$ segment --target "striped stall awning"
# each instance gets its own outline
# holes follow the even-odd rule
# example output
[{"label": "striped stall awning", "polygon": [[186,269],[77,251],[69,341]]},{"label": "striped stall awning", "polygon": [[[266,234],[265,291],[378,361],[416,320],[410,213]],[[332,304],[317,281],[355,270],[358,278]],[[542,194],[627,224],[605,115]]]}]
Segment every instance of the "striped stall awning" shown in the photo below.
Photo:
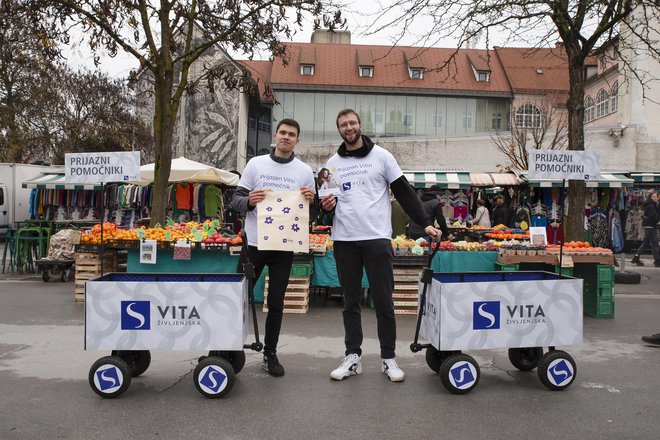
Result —
[{"label": "striped stall awning", "polygon": [[43,173],[41,175],[28,180],[22,183],[22,188],[58,189],[77,190],[101,190],[102,188],[101,184],[67,184],[65,180],[65,173]]},{"label": "striped stall awning", "polygon": [[475,173],[469,172],[470,182],[473,187],[488,187],[493,186],[493,180],[488,173]]},{"label": "striped stall awning", "polygon": [[639,183],[644,184],[644,183],[653,184],[660,184],[660,171],[658,172],[633,172],[629,173],[630,178],[632,178],[635,183]]},{"label": "striped stall awning", "polygon": [[512,173],[489,173],[494,185],[499,186],[515,186],[521,183],[517,176]]},{"label": "striped stall awning", "polygon": [[[623,173],[611,173],[601,172],[601,179],[595,180],[589,180],[585,181],[587,188],[613,188],[632,187],[634,182],[633,179],[629,178]],[[562,180],[544,179],[534,179],[530,180],[527,173],[522,173],[520,177],[531,186],[536,187],[562,187]],[[569,182],[567,179],[566,185],[568,188]]]},{"label": "striped stall awning", "polygon": [[409,182],[411,184],[416,188],[429,188],[433,186],[441,188],[456,189],[469,189],[471,186],[469,172],[465,171],[404,171],[404,175]]}]

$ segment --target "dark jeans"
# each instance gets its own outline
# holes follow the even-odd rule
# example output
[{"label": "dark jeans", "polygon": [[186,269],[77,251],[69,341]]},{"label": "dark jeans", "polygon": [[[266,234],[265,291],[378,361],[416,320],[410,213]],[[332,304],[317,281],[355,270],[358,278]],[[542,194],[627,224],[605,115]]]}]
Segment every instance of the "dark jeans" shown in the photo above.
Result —
[{"label": "dark jeans", "polygon": [[393,257],[390,239],[377,239],[358,241],[334,241],[334,253],[339,280],[344,300],[343,320],[345,331],[346,356],[353,353],[361,355],[361,345],[363,341],[363,335],[361,321],[361,303],[362,293],[361,282],[364,266],[370,286],[370,291],[376,310],[378,335],[380,343],[381,355],[383,359],[395,358],[396,326],[392,293],[394,288],[393,265]]},{"label": "dark jeans", "polygon": [[655,264],[660,264],[660,250],[658,245],[657,232],[657,228],[644,227],[644,238],[642,243],[637,251],[635,255],[638,256],[642,255],[643,253],[650,245],[654,259]]},{"label": "dark jeans", "polygon": [[[248,246],[248,252],[250,260],[254,265],[255,269],[256,279],[258,279],[266,265],[269,267],[268,277],[269,275],[268,296],[267,300],[268,310],[265,327],[264,344],[264,354],[275,354],[276,352],[282,321],[283,314],[284,298],[289,279],[293,258],[293,252],[277,251],[261,251],[253,246]],[[244,255],[242,254],[239,260],[239,265],[238,272],[243,273],[243,267]]]}]

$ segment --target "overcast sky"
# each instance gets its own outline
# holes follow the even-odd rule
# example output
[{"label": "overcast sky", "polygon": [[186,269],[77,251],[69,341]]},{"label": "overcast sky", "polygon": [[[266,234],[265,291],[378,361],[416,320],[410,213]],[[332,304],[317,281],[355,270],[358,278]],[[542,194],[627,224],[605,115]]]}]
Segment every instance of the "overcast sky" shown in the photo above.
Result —
[{"label": "overcast sky", "polygon": [[[343,15],[347,20],[347,30],[351,31],[351,43],[356,44],[381,45],[391,45],[396,33],[395,29],[375,34],[367,34],[367,26],[373,22],[376,9],[378,4],[378,0],[360,0],[348,4],[347,8],[343,9]],[[123,52],[119,52],[115,58],[102,57],[99,68],[114,77],[126,77],[130,70],[137,67],[137,62],[134,57]],[[94,70],[93,59],[87,45],[65,48],[64,54],[73,67],[83,66]],[[291,41],[300,42],[309,42],[313,31],[312,21],[306,23],[302,30],[298,30]],[[404,39],[400,40],[399,45],[415,45],[419,36],[414,35],[409,31]],[[455,41],[448,40],[441,43],[442,47],[455,47]],[[237,53],[229,53],[237,59],[244,59],[247,57]],[[423,33],[424,25],[414,27]],[[478,42],[476,47],[483,48],[483,42]],[[491,40],[491,46],[498,42]],[[266,53],[263,58],[267,58]]]}]

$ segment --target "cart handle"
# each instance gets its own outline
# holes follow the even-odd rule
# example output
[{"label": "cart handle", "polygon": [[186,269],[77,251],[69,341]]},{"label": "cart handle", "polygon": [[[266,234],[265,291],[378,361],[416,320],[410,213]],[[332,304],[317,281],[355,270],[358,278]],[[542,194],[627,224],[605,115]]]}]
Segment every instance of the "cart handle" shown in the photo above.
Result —
[{"label": "cart handle", "polygon": [[242,253],[244,257],[243,271],[248,281],[248,298],[252,311],[252,318],[254,327],[255,341],[254,343],[244,345],[244,347],[259,352],[263,349],[263,344],[260,342],[255,300],[254,299],[254,287],[256,283],[256,275],[254,265],[249,259],[248,246],[248,239],[243,220],[241,218],[242,228],[241,226],[242,240]]},{"label": "cart handle", "polygon": [[422,317],[425,313],[426,295],[428,286],[431,284],[433,275],[432,262],[440,247],[441,237],[429,237],[429,241],[432,248],[435,241],[436,245],[435,248],[429,254],[427,265],[423,270],[421,278],[423,285],[422,294],[420,300],[415,332],[413,344],[411,343],[410,348],[413,353],[419,352],[424,348],[428,348],[431,344],[419,344],[418,341]]}]

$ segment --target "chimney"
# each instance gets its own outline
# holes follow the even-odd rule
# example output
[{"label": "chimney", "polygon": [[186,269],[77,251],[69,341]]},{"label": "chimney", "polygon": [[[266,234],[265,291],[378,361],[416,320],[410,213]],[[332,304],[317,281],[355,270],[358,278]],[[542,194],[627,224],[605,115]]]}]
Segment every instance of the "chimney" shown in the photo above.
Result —
[{"label": "chimney", "polygon": [[331,31],[327,29],[319,29],[314,31],[311,37],[311,43],[334,44],[351,44],[351,35],[350,31]]}]

